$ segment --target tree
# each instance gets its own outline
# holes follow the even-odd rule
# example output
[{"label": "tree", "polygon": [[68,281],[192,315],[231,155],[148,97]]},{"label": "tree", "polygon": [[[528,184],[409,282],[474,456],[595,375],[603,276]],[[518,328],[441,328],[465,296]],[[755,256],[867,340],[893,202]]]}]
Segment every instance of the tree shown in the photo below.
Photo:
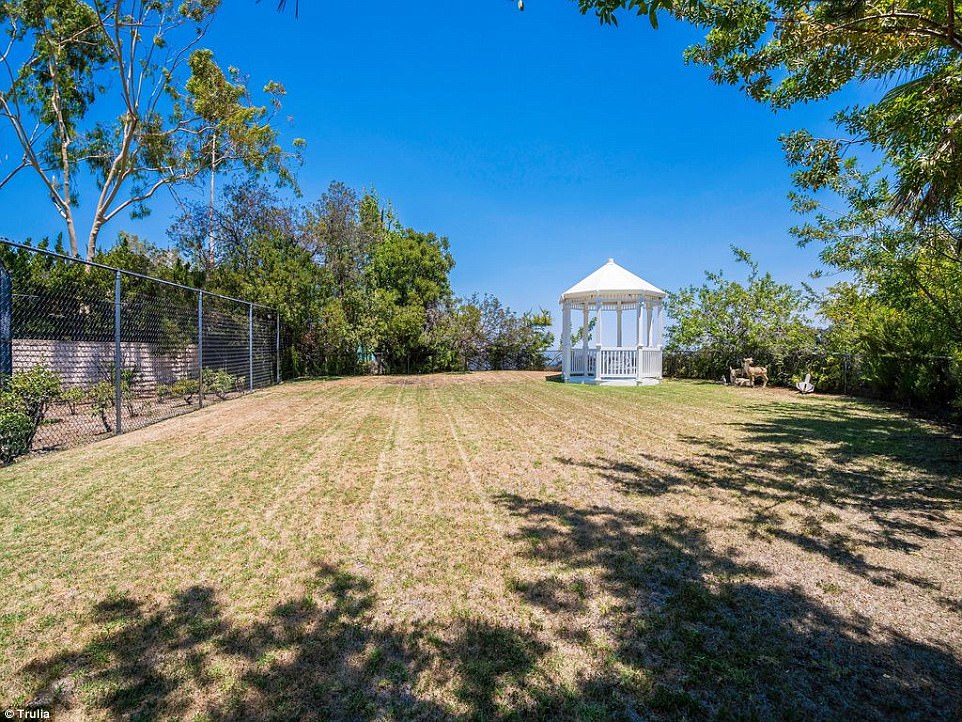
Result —
[{"label": "tree", "polygon": [[271,107],[254,105],[247,83],[234,68],[225,75],[209,51],[200,47],[220,0],[158,0],[151,2],[124,0],[1,0],[0,12],[8,42],[0,55],[5,81],[0,87],[0,113],[23,153],[18,163],[0,175],[0,189],[23,171],[32,170],[44,185],[58,214],[64,219],[72,255],[81,255],[75,213],[81,199],[78,190],[85,180],[96,187],[93,218],[85,243],[85,256],[92,259],[102,226],[125,211],[135,216],[148,213],[148,203],[158,190],[186,182],[219,166],[237,166],[256,173],[275,172],[283,182],[294,182],[289,167],[291,155],[282,150],[271,121],[285,89],[272,81],[263,88]]},{"label": "tree", "polygon": [[804,289],[777,282],[768,273],[761,275],[757,264],[747,252],[733,247],[736,259],[748,266],[749,272],[746,284],[726,279],[721,272],[706,272],[706,282],[700,286],[690,286],[670,295],[666,301],[666,309],[671,321],[668,330],[668,350],[707,350],[735,359],[747,356],[780,358],[792,351],[814,349],[815,333],[806,315],[810,307],[810,301]]},{"label": "tree", "polygon": [[473,368],[483,368],[484,354],[487,338],[483,325],[481,308],[476,303],[464,302],[459,299],[452,299],[436,316],[428,331],[428,343],[431,349],[431,356],[436,370],[457,370],[466,371]]},{"label": "tree", "polygon": [[208,236],[209,211],[202,202],[188,208],[170,227],[169,236],[195,269],[203,269],[193,281],[208,290],[250,300],[277,309],[287,337],[292,340],[284,360],[286,373],[297,375],[316,372],[323,364],[322,331],[327,317],[323,308],[329,291],[328,280],[301,241],[301,211],[282,203],[273,191],[253,181],[230,186],[225,190],[222,204],[213,215],[214,231],[218,241],[214,266],[209,265],[205,243]]},{"label": "tree", "polygon": [[390,230],[376,246],[372,254],[369,271],[374,287],[391,290],[396,294],[398,303],[402,305],[417,303],[429,308],[435,307],[451,295],[449,275],[454,266],[454,260],[450,252],[448,239],[432,233],[422,233],[411,228]]},{"label": "tree", "polygon": [[350,287],[363,283],[363,275],[375,238],[370,229],[364,225],[361,215],[361,202],[356,192],[339,181],[332,181],[320,199],[306,209],[303,227],[303,242],[318,263],[324,266],[331,276],[333,295],[343,295]]},{"label": "tree", "polygon": [[862,173],[854,162],[848,162],[840,172],[834,173],[825,183],[845,200],[846,211],[838,212],[827,208],[816,192],[801,192],[793,195],[796,210],[808,216],[807,221],[791,229],[801,245],[821,244],[821,260],[830,267],[848,272],[854,280],[835,286],[843,300],[848,294],[844,289],[857,288],[862,297],[871,296],[884,305],[919,317],[919,338],[933,340],[927,346],[945,351],[962,344],[962,257],[962,212],[923,222],[915,221],[893,210],[891,183],[880,171]]},{"label": "tree", "polygon": [[355,373],[359,367],[359,353],[375,348],[377,328],[373,296],[366,273],[373,247],[381,230],[363,214],[367,201],[342,182],[332,181],[320,199],[305,209],[300,227],[300,243],[320,269],[324,309],[318,321],[315,338],[320,355],[319,362],[324,373]]},{"label": "tree", "polygon": [[[287,374],[343,374],[364,372],[369,354],[376,353],[386,368],[397,373],[472,369],[541,367],[544,351],[552,344],[548,312],[517,314],[492,296],[455,300],[449,280],[454,261],[447,238],[402,226],[372,191],[361,195],[340,182],[332,182],[320,199],[307,207],[282,204],[273,191],[254,181],[229,186],[212,217],[201,203],[187,209],[173,224],[168,233],[204,288],[278,308],[289,344],[285,366]],[[145,247],[145,258],[116,258],[133,267],[146,268],[155,254]],[[209,263],[205,242],[211,231],[218,240],[213,265]],[[117,252],[126,257],[140,242],[128,236]],[[174,264],[169,272],[184,268]]]},{"label": "tree", "polygon": [[831,287],[822,300],[820,312],[831,324],[822,346],[830,353],[854,355],[860,359],[862,380],[875,392],[907,403],[933,405],[953,399],[962,411],[962,216],[958,213],[920,222],[893,211],[890,181],[880,172],[862,173],[852,160],[829,179],[829,187],[845,200],[845,211],[838,212],[824,206],[819,193],[800,193],[795,196],[795,207],[809,219],[792,230],[801,244],[819,243],[823,263],[846,273],[847,279]]},{"label": "tree", "polygon": [[[218,269],[230,268],[232,272],[249,269],[256,261],[252,253],[252,244],[266,233],[296,238],[300,235],[300,211],[281,203],[274,192],[255,178],[244,182],[232,184],[225,189],[220,206],[211,209],[204,203],[188,204],[181,215],[176,218],[168,231],[168,235],[185,257],[198,269],[202,269],[207,276],[217,273]],[[211,257],[207,243],[210,237],[216,237],[215,255]]]},{"label": "tree", "polygon": [[378,346],[383,358],[391,368],[417,369],[426,363],[433,365],[437,360],[429,360],[438,350],[431,345],[431,326],[438,320],[438,313],[452,298],[449,275],[454,266],[454,261],[449,249],[448,239],[432,233],[422,233],[410,228],[388,227],[380,234],[378,243],[374,246],[368,271],[369,285],[376,297],[377,315],[380,320]]},{"label": "tree", "polygon": [[496,296],[475,294],[465,299],[456,300],[449,305],[433,331],[437,357],[455,363],[463,370],[518,369],[543,368],[544,353],[555,340],[549,329],[551,324],[551,314],[544,310],[519,314],[506,307]]}]

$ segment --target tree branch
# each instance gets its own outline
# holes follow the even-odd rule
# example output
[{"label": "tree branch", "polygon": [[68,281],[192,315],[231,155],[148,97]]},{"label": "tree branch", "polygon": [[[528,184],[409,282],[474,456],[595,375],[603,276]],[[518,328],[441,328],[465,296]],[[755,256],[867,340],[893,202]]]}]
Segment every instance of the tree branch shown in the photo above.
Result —
[{"label": "tree branch", "polygon": [[[836,24],[827,23],[825,31],[819,35],[825,35],[835,31],[853,31],[859,33],[869,33],[889,36],[897,34],[932,38],[940,40],[957,50],[962,51],[962,40],[956,35],[954,25],[954,10],[951,23],[943,25],[928,17],[921,14],[902,11],[893,11],[860,17],[844,23]],[[918,27],[910,25],[897,25],[885,27],[861,27],[866,24],[882,20],[909,20],[922,26]]]},{"label": "tree branch", "polygon": [[145,192],[127,199],[118,205],[115,209],[104,215],[102,220],[104,224],[111,220],[124,210],[130,206],[150,199],[159,189],[167,185],[185,180],[188,180],[196,174],[184,174],[180,176],[168,177],[161,178],[157,181]]},{"label": "tree branch", "polygon": [[0,181],[0,190],[18,173],[22,170],[30,166],[25,154],[23,159],[19,165]]}]

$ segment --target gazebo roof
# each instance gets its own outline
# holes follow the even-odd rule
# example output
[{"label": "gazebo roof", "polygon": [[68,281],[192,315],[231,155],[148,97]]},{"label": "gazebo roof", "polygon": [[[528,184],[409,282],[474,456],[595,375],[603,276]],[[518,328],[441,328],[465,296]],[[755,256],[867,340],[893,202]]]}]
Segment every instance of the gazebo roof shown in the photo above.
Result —
[{"label": "gazebo roof", "polygon": [[561,302],[599,298],[611,299],[624,298],[632,299],[644,296],[661,298],[665,297],[666,293],[619,265],[609,258],[607,263],[565,291],[561,297]]}]

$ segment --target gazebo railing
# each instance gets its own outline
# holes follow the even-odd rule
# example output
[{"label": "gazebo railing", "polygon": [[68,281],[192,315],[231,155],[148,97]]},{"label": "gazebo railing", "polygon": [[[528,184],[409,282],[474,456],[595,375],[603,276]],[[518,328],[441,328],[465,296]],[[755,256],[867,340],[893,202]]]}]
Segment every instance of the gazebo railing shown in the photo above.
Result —
[{"label": "gazebo railing", "polygon": [[569,374],[583,376],[593,376],[595,373],[595,349],[572,348],[571,369]]},{"label": "gazebo railing", "polygon": [[662,350],[658,348],[615,347],[599,348],[572,348],[569,376],[596,376],[600,378],[620,379],[641,378],[662,378]]},{"label": "gazebo railing", "polygon": [[600,367],[598,375],[601,378],[637,378],[638,368],[638,350],[634,348],[601,348],[597,350],[600,355]]},{"label": "gazebo railing", "polygon": [[639,378],[662,378],[663,360],[663,353],[661,348],[640,348],[638,350],[640,369]]}]

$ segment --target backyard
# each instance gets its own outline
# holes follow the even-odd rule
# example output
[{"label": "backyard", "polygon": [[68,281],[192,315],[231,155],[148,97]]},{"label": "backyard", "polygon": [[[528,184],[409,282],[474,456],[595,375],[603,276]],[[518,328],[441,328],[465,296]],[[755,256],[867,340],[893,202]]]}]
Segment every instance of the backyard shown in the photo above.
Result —
[{"label": "backyard", "polygon": [[677,381],[635,389],[548,383],[543,373],[493,372],[478,374],[336,379],[289,383],[88,446],[28,459],[0,471],[0,688],[3,707],[33,704],[57,709],[57,719],[772,719],[962,719],[962,438],[955,432],[865,400]]}]

